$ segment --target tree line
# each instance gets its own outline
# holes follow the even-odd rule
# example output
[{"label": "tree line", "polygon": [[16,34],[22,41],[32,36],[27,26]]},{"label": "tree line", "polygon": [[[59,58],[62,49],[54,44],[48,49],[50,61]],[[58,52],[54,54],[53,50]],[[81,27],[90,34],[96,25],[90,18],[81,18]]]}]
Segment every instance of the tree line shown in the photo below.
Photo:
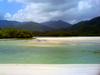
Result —
[{"label": "tree line", "polygon": [[68,30],[64,29],[66,30],[62,29],[47,31],[37,31],[31,32],[27,30],[18,29],[14,29],[8,28],[4,29],[0,28],[0,38],[30,38],[34,36],[32,35],[37,36],[100,36],[100,25],[94,25],[90,26],[83,26],[80,28],[76,30]]},{"label": "tree line", "polygon": [[77,30],[66,30],[62,29],[58,30],[44,31],[35,31],[33,32],[34,36],[100,36],[100,25],[94,25],[90,26],[83,26]]},{"label": "tree line", "polygon": [[20,30],[8,28],[4,29],[0,28],[0,38],[32,38],[33,37],[33,33],[27,30],[23,30],[19,29]]}]

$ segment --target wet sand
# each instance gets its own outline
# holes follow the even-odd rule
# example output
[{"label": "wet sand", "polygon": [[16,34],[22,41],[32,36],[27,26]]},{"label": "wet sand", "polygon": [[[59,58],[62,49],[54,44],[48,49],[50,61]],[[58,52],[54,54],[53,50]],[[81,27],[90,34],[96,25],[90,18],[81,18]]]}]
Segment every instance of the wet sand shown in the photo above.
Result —
[{"label": "wet sand", "polygon": [[0,64],[0,75],[100,75],[100,71],[99,73],[100,69],[100,64]]},{"label": "wet sand", "polygon": [[26,39],[28,40],[20,39],[21,40],[17,39],[0,39],[0,44],[3,45],[3,43],[5,46],[5,43],[2,42],[5,41],[7,41],[6,44],[7,45],[13,45],[11,46],[15,45],[18,46],[16,45],[21,46],[39,46],[46,47],[50,46],[48,47],[55,46],[59,46],[74,45],[100,45],[100,37],[33,37],[36,39]]},{"label": "wet sand", "polygon": [[[100,37],[36,37],[36,39],[30,40],[25,42],[27,43],[26,46],[61,46],[64,45],[62,46],[67,45],[85,45],[83,44],[88,45],[100,45]],[[23,43],[23,45],[24,45],[24,44]]]}]

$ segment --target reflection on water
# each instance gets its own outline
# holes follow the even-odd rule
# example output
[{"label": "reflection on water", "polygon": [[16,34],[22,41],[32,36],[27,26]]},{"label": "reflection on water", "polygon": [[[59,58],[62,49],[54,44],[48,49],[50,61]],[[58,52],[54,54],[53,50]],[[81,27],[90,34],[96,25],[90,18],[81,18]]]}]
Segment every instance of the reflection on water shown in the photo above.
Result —
[{"label": "reflection on water", "polygon": [[16,39],[17,40],[13,39],[9,39],[9,40],[0,39],[0,63],[3,64],[8,64],[13,63],[13,64],[15,63],[22,64],[26,63],[24,64],[100,64],[100,42],[99,37],[97,38],[93,38],[93,36],[91,40],[91,38],[85,39],[81,37],[81,39],[76,39],[77,37],[71,38],[73,37],[69,38],[56,38],[58,39],[51,37],[53,38],[48,37],[47,39],[45,38],[41,38],[37,37],[36,39],[26,39],[22,40]]}]

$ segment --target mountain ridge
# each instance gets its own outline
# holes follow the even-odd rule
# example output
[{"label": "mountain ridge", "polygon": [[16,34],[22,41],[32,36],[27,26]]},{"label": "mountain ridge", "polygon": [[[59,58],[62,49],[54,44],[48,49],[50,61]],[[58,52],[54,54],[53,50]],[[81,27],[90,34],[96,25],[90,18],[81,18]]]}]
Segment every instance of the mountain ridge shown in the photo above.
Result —
[{"label": "mountain ridge", "polygon": [[[33,21],[28,22],[24,22],[12,21],[4,20],[0,20],[0,27],[4,29],[5,28],[11,27],[12,28],[21,29],[25,29],[31,31],[43,31],[48,30],[57,29],[61,28],[68,27],[71,25],[67,23],[60,20],[58,21],[49,21],[51,24],[51,22],[54,24],[50,26],[41,24],[42,23],[31,22]],[[46,23],[47,23],[47,22],[46,21]]]},{"label": "mountain ridge", "polygon": [[[82,21],[77,23],[73,25],[72,25],[68,23],[69,24],[67,28],[66,25],[67,23],[61,20],[55,21],[53,21],[43,22],[41,25],[41,23],[31,22],[22,22],[12,21],[4,20],[0,20],[0,27],[3,28],[12,27],[10,28],[23,29],[28,30],[33,32],[34,31],[50,31],[48,30],[57,31],[65,31],[64,34],[66,31],[70,32],[68,31],[73,32],[74,31],[75,33],[75,31],[79,32],[77,31],[84,32],[82,31],[87,32],[85,31],[91,32],[87,30],[89,30],[89,27],[91,31],[98,32],[99,31],[94,30],[96,31],[93,30],[93,27],[98,30],[97,26],[98,28],[100,25],[100,16],[98,17],[96,17],[90,20],[86,21]],[[64,25],[65,23],[65,27],[59,27],[62,26],[62,23]],[[47,25],[44,25],[42,24],[44,23]],[[51,25],[52,23],[56,25]],[[59,28],[56,28],[57,27]]]},{"label": "mountain ridge", "polygon": [[70,30],[74,31],[77,30],[83,26],[89,26],[96,25],[100,25],[100,16],[98,17],[96,17],[90,20],[84,21],[79,22],[75,24],[68,28],[66,28],[66,30]]},{"label": "mountain ridge", "polygon": [[96,17],[90,20],[86,21],[82,21],[75,24],[70,27],[67,28],[55,29],[54,30],[42,33],[41,32],[37,34],[39,35],[36,34],[38,33],[33,33],[37,36],[100,36],[100,16],[98,17]]},{"label": "mountain ridge", "polygon": [[41,23],[40,24],[51,27],[55,29],[63,28],[66,27],[70,27],[72,25],[68,23],[61,20],[57,20],[59,21],[49,21]]},{"label": "mountain ridge", "polygon": [[52,28],[45,26],[38,24],[40,23],[31,22],[27,22],[27,23],[19,25],[13,26],[13,28],[19,29],[23,29],[28,30],[33,32],[34,31],[40,31],[51,30]]}]

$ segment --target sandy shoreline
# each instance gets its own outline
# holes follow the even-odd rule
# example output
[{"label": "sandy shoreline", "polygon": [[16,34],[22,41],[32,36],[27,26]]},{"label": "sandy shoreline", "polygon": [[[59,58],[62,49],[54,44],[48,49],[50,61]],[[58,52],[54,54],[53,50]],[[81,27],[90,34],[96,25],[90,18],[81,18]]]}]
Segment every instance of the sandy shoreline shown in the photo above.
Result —
[{"label": "sandy shoreline", "polygon": [[99,72],[100,68],[100,64],[0,64],[0,75],[100,75]]}]

